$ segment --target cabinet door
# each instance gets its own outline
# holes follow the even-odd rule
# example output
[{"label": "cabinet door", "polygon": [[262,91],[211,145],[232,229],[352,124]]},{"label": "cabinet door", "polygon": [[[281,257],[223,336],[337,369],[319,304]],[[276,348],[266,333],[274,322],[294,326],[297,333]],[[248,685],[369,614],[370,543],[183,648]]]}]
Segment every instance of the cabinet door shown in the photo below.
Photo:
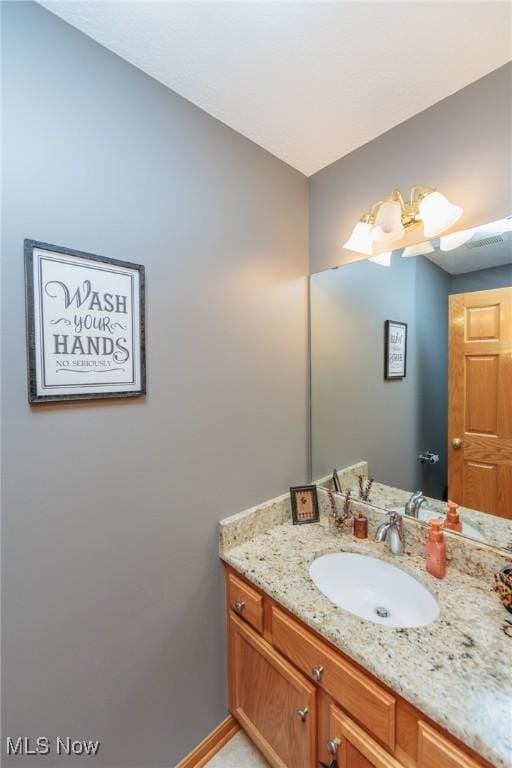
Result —
[{"label": "cabinet door", "polygon": [[330,718],[330,744],[332,752],[336,752],[336,756],[339,768],[402,768],[401,764],[363,730],[335,706],[331,705]]},{"label": "cabinet door", "polygon": [[314,686],[298,672],[255,632],[236,616],[230,613],[229,618],[229,680],[230,710],[274,768],[316,768],[316,694]]}]

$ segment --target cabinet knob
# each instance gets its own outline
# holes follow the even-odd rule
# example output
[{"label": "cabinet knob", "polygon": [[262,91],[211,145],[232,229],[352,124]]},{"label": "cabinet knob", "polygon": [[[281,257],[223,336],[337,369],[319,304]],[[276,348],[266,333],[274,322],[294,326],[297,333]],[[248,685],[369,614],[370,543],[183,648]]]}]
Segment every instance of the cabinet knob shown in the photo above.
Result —
[{"label": "cabinet knob", "polygon": [[234,602],[233,608],[234,610],[237,614],[242,614],[242,613],[245,608],[245,602],[241,600]]},{"label": "cabinet knob", "polygon": [[451,442],[452,442],[452,447],[456,449],[457,449],[461,448],[462,444],[462,439],[458,438],[453,438]]},{"label": "cabinet knob", "polygon": [[316,682],[320,682],[324,670],[323,666],[320,666],[312,668],[311,673],[311,674],[313,678]]},{"label": "cabinet knob", "polygon": [[308,707],[305,707],[297,709],[297,715],[302,722],[305,722],[308,714],[309,714],[309,710]]},{"label": "cabinet knob", "polygon": [[326,743],[327,749],[328,751],[331,755],[336,756],[338,748],[341,742],[342,741],[338,738],[327,739],[327,745]]}]

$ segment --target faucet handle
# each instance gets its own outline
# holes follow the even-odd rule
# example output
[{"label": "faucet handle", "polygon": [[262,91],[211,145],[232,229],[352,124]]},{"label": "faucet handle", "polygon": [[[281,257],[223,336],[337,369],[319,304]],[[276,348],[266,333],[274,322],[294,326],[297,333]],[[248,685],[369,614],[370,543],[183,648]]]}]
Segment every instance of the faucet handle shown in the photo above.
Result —
[{"label": "faucet handle", "polygon": [[404,543],[402,530],[400,521],[400,524],[392,524],[390,528],[389,537],[389,545],[391,553],[394,555],[403,554]]}]

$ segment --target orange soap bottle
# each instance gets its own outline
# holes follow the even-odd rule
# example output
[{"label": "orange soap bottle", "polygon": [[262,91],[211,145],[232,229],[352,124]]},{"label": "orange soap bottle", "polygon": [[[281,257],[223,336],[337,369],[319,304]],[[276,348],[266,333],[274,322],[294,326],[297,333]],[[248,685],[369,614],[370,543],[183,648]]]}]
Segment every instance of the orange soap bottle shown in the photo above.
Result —
[{"label": "orange soap bottle", "polygon": [[446,571],[446,548],[444,540],[444,535],[442,529],[443,521],[434,519],[427,522],[430,528],[428,538],[425,549],[426,561],[426,570],[433,576],[440,579],[444,578]]},{"label": "orange soap bottle", "polygon": [[453,530],[458,532],[462,532],[462,524],[459,517],[458,508],[457,504],[449,500],[448,503],[448,509],[447,516],[444,522],[444,528],[446,529]]}]

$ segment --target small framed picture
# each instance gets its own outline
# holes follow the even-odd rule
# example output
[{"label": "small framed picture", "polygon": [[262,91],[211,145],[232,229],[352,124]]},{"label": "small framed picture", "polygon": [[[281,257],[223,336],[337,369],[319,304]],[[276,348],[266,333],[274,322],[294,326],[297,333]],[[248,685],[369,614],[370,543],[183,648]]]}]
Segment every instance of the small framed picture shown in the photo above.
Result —
[{"label": "small framed picture", "polygon": [[317,494],[317,490],[315,485],[307,485],[303,486],[291,487],[290,489],[292,512],[292,519],[294,525],[319,522],[319,512]]},{"label": "small framed picture", "polygon": [[32,240],[25,240],[26,313],[28,357],[28,399],[31,404],[100,398],[138,397],[146,393],[145,352],[145,270],[141,265]]},{"label": "small framed picture", "polygon": [[385,322],[385,379],[403,379],[406,375],[407,349],[407,324],[402,322],[387,320]]}]

